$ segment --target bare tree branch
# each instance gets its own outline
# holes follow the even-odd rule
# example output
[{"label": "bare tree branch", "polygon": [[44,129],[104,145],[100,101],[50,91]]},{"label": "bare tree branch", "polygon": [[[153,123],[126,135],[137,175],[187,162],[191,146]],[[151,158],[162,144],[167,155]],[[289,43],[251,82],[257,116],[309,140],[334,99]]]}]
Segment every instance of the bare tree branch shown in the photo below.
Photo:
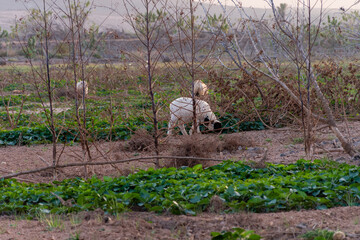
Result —
[{"label": "bare tree branch", "polygon": [[15,173],[2,176],[0,176],[0,179],[6,179],[15,177],[28,174],[36,173],[49,170],[65,168],[71,167],[88,166],[112,165],[114,164],[123,163],[142,160],[149,159],[174,159],[172,160],[179,159],[197,160],[202,161],[214,161],[221,162],[225,160],[221,159],[203,158],[194,157],[172,156],[164,156],[158,155],[160,156],[153,156],[143,157],[133,158],[121,160],[111,161],[95,162],[73,163],[61,165],[54,166],[50,166],[37,169]]}]

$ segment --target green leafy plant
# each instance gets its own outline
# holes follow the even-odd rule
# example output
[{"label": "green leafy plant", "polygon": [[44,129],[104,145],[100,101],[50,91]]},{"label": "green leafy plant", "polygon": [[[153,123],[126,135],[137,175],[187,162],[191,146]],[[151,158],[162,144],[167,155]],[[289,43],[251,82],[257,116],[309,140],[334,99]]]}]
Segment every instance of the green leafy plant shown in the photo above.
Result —
[{"label": "green leafy plant", "polygon": [[48,230],[51,231],[55,229],[63,229],[64,225],[60,215],[52,214],[40,213],[39,216],[39,221],[45,223],[47,227]]},{"label": "green leafy plant", "polygon": [[71,234],[71,236],[67,239],[70,240],[80,240],[80,234],[79,233],[75,233],[75,235]]},{"label": "green leafy plant", "polygon": [[333,238],[334,232],[332,231],[327,230],[323,229],[315,229],[317,230],[310,231],[302,235],[301,237],[307,240],[332,240]]},{"label": "green leafy plant", "polygon": [[302,137],[297,137],[292,139],[294,145],[295,144],[300,144],[304,143],[304,138]]},{"label": "green leafy plant", "polygon": [[81,219],[79,216],[75,215],[71,215],[69,220],[70,220],[71,225],[75,226],[80,224],[82,220]]},{"label": "green leafy plant", "polygon": [[245,230],[241,228],[233,228],[232,231],[222,231],[221,233],[217,232],[211,232],[212,240],[259,240],[261,239],[260,235],[254,234],[254,231],[250,230]]}]

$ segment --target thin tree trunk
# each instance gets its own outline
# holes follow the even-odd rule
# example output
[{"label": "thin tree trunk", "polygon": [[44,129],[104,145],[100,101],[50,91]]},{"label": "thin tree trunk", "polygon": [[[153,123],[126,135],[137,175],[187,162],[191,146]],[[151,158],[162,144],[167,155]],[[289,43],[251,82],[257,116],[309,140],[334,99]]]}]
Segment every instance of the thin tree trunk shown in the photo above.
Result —
[{"label": "thin tree trunk", "polygon": [[[45,0],[43,0],[44,19],[44,23],[45,43],[45,48],[46,68],[47,89],[49,101],[50,115],[50,127],[52,135],[53,151],[52,156],[53,166],[55,167],[56,161],[57,152],[56,147],[56,131],[54,123],[53,99],[52,89],[50,75],[49,61],[49,57],[48,52],[49,54],[48,41],[48,29],[47,16],[45,4]],[[55,168],[54,169],[54,178],[56,175],[56,168]]]},{"label": "thin tree trunk", "polygon": [[[82,141],[84,147],[83,148],[83,156],[84,160],[86,161],[90,161],[92,160],[89,146],[87,138],[86,123],[86,115],[85,94],[85,84],[82,84],[82,95],[83,115],[82,113],[83,120],[83,124],[81,128],[79,129],[81,133]],[[79,57],[81,68],[81,79],[84,83],[85,81],[85,71],[84,67],[83,54],[81,42],[82,42],[81,33],[82,28],[83,30],[83,26],[80,22],[79,19],[79,15],[78,11],[75,10],[75,19],[77,27],[78,43]],[[88,160],[85,160],[86,158],[86,153],[88,156]]]},{"label": "thin tree trunk", "polygon": [[310,96],[311,84],[311,75],[312,77],[311,59],[312,53],[311,55],[312,50],[311,43],[311,34],[310,30],[311,22],[311,9],[310,0],[308,0],[308,28],[309,26],[308,35],[308,45],[307,60],[308,58],[307,65],[307,107],[309,111],[306,116],[307,116],[306,125],[306,129],[304,138],[305,150],[306,155],[307,159],[312,159],[313,152],[312,149],[312,127],[311,106]]},{"label": "thin tree trunk", "polygon": [[198,124],[196,114],[196,102],[194,90],[195,76],[194,62],[195,58],[195,19],[193,5],[193,0],[189,0],[190,2],[190,7],[191,29],[190,27],[191,33],[191,58],[190,73],[192,84],[192,90],[193,110],[193,132],[191,133],[196,134],[197,132],[197,128]]},{"label": "thin tree trunk", "polygon": [[325,112],[327,117],[327,121],[326,122],[330,127],[330,128],[339,140],[345,152],[351,156],[352,157],[354,157],[357,153],[350,142],[348,142],[338,128],[335,119],[331,110],[329,106],[329,102],[328,101],[323,94],[316,80],[314,75],[312,73],[311,79],[315,89],[316,93],[322,104],[322,106]]},{"label": "thin tree trunk", "polygon": [[[72,11],[71,0],[68,0],[69,13],[70,29],[71,34],[72,52],[72,61],[74,78],[75,100],[76,122],[77,120],[78,127],[79,133],[80,131],[81,144],[83,152],[83,160],[85,160],[85,147],[83,139],[84,139],[84,136],[81,123],[79,112],[79,106],[77,88],[77,84],[78,80],[77,71],[76,50],[75,46],[76,42],[75,37],[76,31],[79,31],[79,27],[76,21],[76,30],[74,22],[75,20],[75,15],[79,14],[77,12],[75,0],[74,0],[75,12]],[[86,179],[88,175],[88,169],[86,165],[84,167],[84,175]],[[82,44],[79,41],[78,44]]]},{"label": "thin tree trunk", "polygon": [[[159,154],[158,131],[157,109],[155,102],[153,88],[153,83],[152,68],[151,70],[152,65],[151,50],[152,52],[151,45],[151,40],[150,25],[149,27],[150,22],[149,15],[150,15],[149,6],[149,1],[147,0],[145,4],[146,4],[146,15],[147,13],[146,20],[146,37],[147,59],[147,65],[148,81],[149,93],[151,100],[153,116],[154,139],[155,152],[156,156],[160,155]],[[160,167],[159,159],[157,158],[156,159],[156,168]]]}]

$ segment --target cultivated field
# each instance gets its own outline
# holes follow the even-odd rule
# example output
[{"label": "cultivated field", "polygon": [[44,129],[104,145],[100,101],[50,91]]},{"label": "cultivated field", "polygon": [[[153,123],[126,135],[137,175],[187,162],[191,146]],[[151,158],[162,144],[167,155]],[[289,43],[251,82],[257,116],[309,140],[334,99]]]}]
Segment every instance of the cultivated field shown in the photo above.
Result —
[{"label": "cultivated field", "polygon": [[[132,30],[104,29],[89,23],[90,16],[97,7],[93,2],[70,0],[60,4],[44,2],[19,19],[10,31],[0,30],[0,239],[253,239],[314,239],[321,240],[360,239],[359,223],[360,219],[360,142],[359,103],[360,93],[359,34],[360,18],[357,12],[341,9],[341,17],[329,15],[323,10],[303,5],[289,9],[288,4],[272,5],[271,17],[256,18],[238,4],[230,8],[217,7],[223,14],[215,14],[210,11],[211,3],[164,1],[122,1],[126,8],[119,12],[113,6],[106,8],[121,17]],[[187,136],[192,125],[201,132]]]},{"label": "cultivated field", "polygon": [[[236,170],[232,176],[222,176],[221,185],[217,185],[217,193],[212,191],[205,195],[193,196],[198,190],[184,188],[183,197],[164,194],[164,203],[158,204],[155,196],[153,200],[120,195],[126,192],[114,190],[109,185],[105,196],[99,193],[101,188],[94,186],[96,190],[87,197],[63,192],[54,189],[40,195],[41,187],[26,186],[29,195],[18,191],[6,197],[13,185],[6,179],[3,183],[2,213],[9,216],[1,216],[1,236],[5,239],[34,239],[38,238],[72,239],[209,239],[211,232],[231,231],[234,226],[253,231],[266,239],[299,239],[302,234],[310,233],[327,235],[319,229],[332,231],[343,230],[351,240],[359,237],[358,228],[358,176],[349,174],[356,171],[357,162],[344,153],[334,134],[320,123],[314,141],[314,159],[323,159],[315,173],[324,178],[328,171],[330,180],[338,183],[326,189],[321,189],[312,185],[292,187],[282,187],[285,195],[267,195],[273,186],[264,192],[256,187],[245,195],[239,192],[244,185],[264,186],[265,172],[270,171],[273,179],[283,176],[282,182],[295,173],[293,181],[297,182],[296,176],[307,179],[307,167],[300,167],[298,174],[295,165],[282,173],[276,173],[275,168],[292,164],[305,157],[303,133],[301,127],[291,122],[281,128],[264,129],[263,123],[254,119],[240,118],[230,112],[226,113],[221,103],[221,95],[214,91],[217,82],[207,81],[211,95],[210,102],[225,128],[220,132],[207,133],[191,136],[166,136],[169,102],[179,96],[183,89],[169,80],[159,84],[161,108],[159,114],[161,135],[159,148],[161,156],[191,156],[246,163],[247,168],[233,166]],[[92,162],[102,162],[144,157],[155,154],[152,136],[146,131],[135,131],[139,128],[151,130],[151,119],[147,118],[150,107],[148,99],[141,91],[147,85],[129,66],[121,64],[106,66],[100,64],[88,67],[92,73],[89,95],[85,99],[89,146]],[[31,69],[25,66],[3,67],[2,146],[1,171],[3,176],[18,172],[51,166],[53,147],[51,143],[51,134],[46,126],[46,116],[43,112],[41,97],[46,94],[38,94],[32,83],[24,80]],[[76,134],[76,109],[72,92],[59,80],[54,91],[55,122],[61,131],[57,145],[58,156],[57,164],[81,163],[90,159],[84,158],[81,143]],[[96,175],[89,183],[103,179],[110,183],[119,177],[134,179],[140,172],[139,181],[146,183],[143,170],[156,167],[153,159],[141,159],[137,161],[88,167],[86,174],[82,166],[59,169],[55,179],[59,181]],[[16,177],[19,182],[46,183],[54,180],[53,172],[48,170]],[[360,140],[360,126],[356,120],[339,123],[341,131],[349,133],[348,137],[356,146]],[[187,161],[164,159],[159,162],[165,167],[201,164],[205,167],[216,166],[220,162],[195,160]],[[151,195],[160,190],[138,187],[138,183],[128,193],[142,189]],[[157,180],[155,173],[151,185],[158,181],[162,182],[165,175]],[[262,201],[251,203],[255,196],[261,196]],[[90,187],[73,183],[83,191]],[[191,175],[191,179],[201,180],[202,176]],[[65,68],[59,66],[50,66],[56,70]],[[242,104],[242,112],[250,106]],[[332,190],[339,196],[328,195]],[[294,192],[290,189],[298,189],[302,194]],[[194,173],[202,171],[195,166]],[[48,103],[44,103],[45,109],[49,108]],[[14,125],[10,125],[10,117]]]}]

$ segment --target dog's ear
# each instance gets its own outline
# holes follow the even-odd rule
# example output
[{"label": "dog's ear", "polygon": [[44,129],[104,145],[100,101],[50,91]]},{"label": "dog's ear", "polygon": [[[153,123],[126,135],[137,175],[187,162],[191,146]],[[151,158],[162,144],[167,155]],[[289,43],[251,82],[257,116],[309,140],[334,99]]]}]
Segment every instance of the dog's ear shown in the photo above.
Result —
[{"label": "dog's ear", "polygon": [[210,121],[207,115],[204,120],[204,122],[209,122]]}]

